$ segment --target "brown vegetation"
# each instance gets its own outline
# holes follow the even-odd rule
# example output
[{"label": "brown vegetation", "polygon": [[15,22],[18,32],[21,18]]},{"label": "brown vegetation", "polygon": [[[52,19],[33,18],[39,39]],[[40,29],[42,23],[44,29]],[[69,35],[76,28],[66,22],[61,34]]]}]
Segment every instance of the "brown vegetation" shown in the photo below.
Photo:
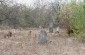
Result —
[{"label": "brown vegetation", "polygon": [[8,38],[12,37],[12,32],[10,31],[4,35],[4,38]]},{"label": "brown vegetation", "polygon": [[[45,29],[48,34],[48,42],[44,45],[38,44],[38,38],[40,30],[36,29],[31,29],[32,32],[30,37],[30,35],[28,35],[28,31],[30,30],[21,30],[23,31],[17,30],[11,32],[14,34],[14,32],[16,37],[9,38],[7,39],[5,38],[1,39],[0,37],[0,55],[85,55],[85,44],[84,44],[80,42],[74,38],[68,37],[67,39],[66,35],[67,37],[65,30],[60,30],[60,34],[62,35],[58,36],[54,33],[48,33],[50,32],[46,29]],[[2,29],[2,32],[5,32],[3,34],[7,31],[3,31]],[[8,36],[10,36],[9,34]]]}]

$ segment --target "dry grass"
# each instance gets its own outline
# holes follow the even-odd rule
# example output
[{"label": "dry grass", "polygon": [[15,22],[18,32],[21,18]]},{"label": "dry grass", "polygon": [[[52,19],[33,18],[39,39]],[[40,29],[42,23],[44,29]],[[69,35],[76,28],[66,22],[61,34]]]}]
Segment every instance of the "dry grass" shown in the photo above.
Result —
[{"label": "dry grass", "polygon": [[[41,30],[35,29],[21,30],[17,30],[11,29],[10,31],[13,33],[13,36],[9,38],[5,38],[3,37],[9,30],[4,30],[0,31],[0,55],[85,55],[85,44],[82,43],[75,39],[70,37],[65,37],[67,36],[64,30],[61,30],[60,35],[60,36],[54,33],[48,33],[48,29],[47,31],[48,35],[48,40],[47,44],[43,45],[38,44],[38,43],[37,39],[40,31]],[[32,31],[30,36],[29,34],[29,31],[31,30]]]}]

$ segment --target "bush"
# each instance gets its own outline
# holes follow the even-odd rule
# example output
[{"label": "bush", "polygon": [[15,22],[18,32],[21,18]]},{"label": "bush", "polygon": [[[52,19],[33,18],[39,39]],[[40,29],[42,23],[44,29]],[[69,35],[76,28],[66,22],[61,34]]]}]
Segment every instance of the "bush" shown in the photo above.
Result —
[{"label": "bush", "polygon": [[84,35],[85,26],[85,22],[84,9],[82,5],[80,4],[73,4],[71,5],[72,9],[72,11],[73,15],[72,13],[71,25],[70,25],[75,35],[78,35],[76,37],[80,38],[81,39],[85,39],[85,33]]}]

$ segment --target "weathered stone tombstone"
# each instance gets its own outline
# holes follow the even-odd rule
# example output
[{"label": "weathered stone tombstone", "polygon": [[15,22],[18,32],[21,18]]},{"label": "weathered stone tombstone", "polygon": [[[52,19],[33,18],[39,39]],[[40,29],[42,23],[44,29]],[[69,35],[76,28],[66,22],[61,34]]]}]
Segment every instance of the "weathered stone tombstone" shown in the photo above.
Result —
[{"label": "weathered stone tombstone", "polygon": [[60,38],[60,27],[58,25],[56,28],[56,32],[55,32]]},{"label": "weathered stone tombstone", "polygon": [[59,24],[60,21],[58,16],[56,19],[56,28],[55,32],[60,38],[60,25],[59,27],[60,23]]},{"label": "weathered stone tombstone", "polygon": [[39,44],[43,44],[47,43],[47,34],[45,30],[41,30],[38,38],[38,42]]},{"label": "weathered stone tombstone", "polygon": [[39,29],[42,29],[42,26],[40,24]]},{"label": "weathered stone tombstone", "polygon": [[56,29],[56,33],[59,33],[60,29],[59,25]]},{"label": "weathered stone tombstone", "polygon": [[53,33],[53,21],[51,17],[49,20],[49,33]]}]

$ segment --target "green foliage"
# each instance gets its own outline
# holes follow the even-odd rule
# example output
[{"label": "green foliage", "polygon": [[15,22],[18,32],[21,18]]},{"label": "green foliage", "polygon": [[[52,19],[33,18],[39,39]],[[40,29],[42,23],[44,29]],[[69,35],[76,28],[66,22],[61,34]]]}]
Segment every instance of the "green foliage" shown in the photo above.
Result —
[{"label": "green foliage", "polygon": [[85,33],[84,35],[85,27],[85,10],[84,6],[80,4],[72,3],[71,6],[72,12],[72,16],[71,21],[70,19],[71,25],[70,26],[73,31],[74,31],[74,35],[78,38],[82,40],[85,40]]},{"label": "green foliage", "polygon": [[78,4],[74,4],[70,7],[72,7],[73,14],[71,24],[71,26],[74,31],[74,32],[78,34],[81,30],[85,29],[85,19],[83,6],[82,6]]}]

